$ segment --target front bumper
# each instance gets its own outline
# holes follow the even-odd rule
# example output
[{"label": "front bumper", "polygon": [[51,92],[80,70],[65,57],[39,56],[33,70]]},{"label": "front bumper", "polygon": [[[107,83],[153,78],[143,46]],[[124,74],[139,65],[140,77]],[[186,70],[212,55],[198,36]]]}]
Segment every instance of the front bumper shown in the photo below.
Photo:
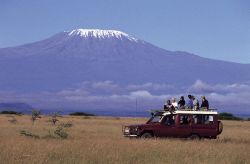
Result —
[{"label": "front bumper", "polygon": [[140,137],[138,135],[134,135],[130,134],[132,135],[126,134],[122,135],[125,137],[133,138]]}]

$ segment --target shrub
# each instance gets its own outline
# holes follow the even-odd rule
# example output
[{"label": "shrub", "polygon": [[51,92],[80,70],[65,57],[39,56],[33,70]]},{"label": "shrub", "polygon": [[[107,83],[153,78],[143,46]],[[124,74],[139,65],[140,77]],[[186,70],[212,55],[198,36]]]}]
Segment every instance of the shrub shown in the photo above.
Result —
[{"label": "shrub", "polygon": [[66,139],[68,136],[67,132],[66,132],[62,126],[58,126],[56,130],[55,129],[54,134],[63,139]]},{"label": "shrub", "polygon": [[68,128],[73,126],[73,123],[69,121],[69,122],[66,123],[62,123],[59,125],[65,128]]},{"label": "shrub", "polygon": [[21,130],[20,133],[20,135],[26,136],[38,139],[41,137],[37,135],[25,130]]}]

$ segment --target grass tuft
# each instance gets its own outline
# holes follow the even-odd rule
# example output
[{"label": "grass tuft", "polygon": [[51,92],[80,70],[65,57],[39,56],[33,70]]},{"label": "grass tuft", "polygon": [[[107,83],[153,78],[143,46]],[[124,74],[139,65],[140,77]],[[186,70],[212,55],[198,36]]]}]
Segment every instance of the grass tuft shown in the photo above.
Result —
[{"label": "grass tuft", "polygon": [[20,135],[25,136],[26,136],[38,139],[40,138],[40,136],[32,133],[26,130],[21,130],[20,133]]}]

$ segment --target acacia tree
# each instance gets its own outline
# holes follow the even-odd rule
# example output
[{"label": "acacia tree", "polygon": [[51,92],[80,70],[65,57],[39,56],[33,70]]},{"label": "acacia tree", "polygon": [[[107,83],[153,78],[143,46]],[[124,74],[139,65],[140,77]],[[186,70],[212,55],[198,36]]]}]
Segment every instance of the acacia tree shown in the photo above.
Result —
[{"label": "acacia tree", "polygon": [[61,112],[54,112],[52,115],[51,121],[53,124],[54,126],[58,120],[59,121],[57,118],[62,116],[59,114]]},{"label": "acacia tree", "polygon": [[33,125],[35,121],[36,120],[38,120],[36,119],[41,118],[41,112],[38,110],[34,109],[33,108],[31,117],[32,123]]}]

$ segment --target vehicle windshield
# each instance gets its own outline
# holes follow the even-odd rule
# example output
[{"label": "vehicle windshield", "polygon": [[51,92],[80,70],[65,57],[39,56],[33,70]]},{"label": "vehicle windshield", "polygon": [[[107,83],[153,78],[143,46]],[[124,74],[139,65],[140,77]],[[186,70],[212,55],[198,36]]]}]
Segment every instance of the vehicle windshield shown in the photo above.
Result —
[{"label": "vehicle windshield", "polygon": [[156,123],[160,122],[162,117],[164,116],[160,115],[155,115],[157,116],[152,116],[148,122],[149,123]]}]

